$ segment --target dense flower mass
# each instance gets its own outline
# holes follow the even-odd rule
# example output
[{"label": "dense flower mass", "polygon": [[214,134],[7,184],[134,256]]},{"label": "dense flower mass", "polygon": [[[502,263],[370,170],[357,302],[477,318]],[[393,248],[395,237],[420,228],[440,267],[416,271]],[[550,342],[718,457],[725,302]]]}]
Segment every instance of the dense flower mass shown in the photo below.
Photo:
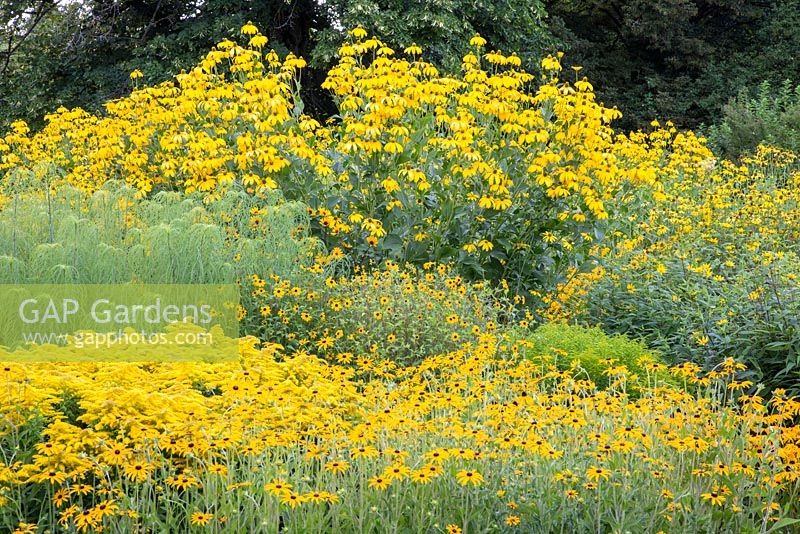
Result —
[{"label": "dense flower mass", "polygon": [[266,52],[261,35],[250,36],[247,47],[224,40],[195,67],[172,82],[135,89],[130,96],[108,103],[102,116],[63,108],[47,117],[47,126],[34,134],[20,121],[0,141],[0,176],[9,185],[22,173],[52,184],[66,182],[91,192],[110,179],[122,180],[144,194],[164,188],[203,192],[212,201],[229,188],[279,188],[288,199],[308,202],[318,232],[329,244],[343,247],[356,257],[408,261],[458,261],[466,273],[512,279],[526,289],[542,286],[544,280],[561,274],[575,250],[584,250],[624,190],[645,185],[658,188],[659,168],[642,141],[615,135],[609,124],[621,113],[598,104],[589,81],[565,82],[557,78],[562,68],[557,56],[542,61],[543,77],[537,89],[537,77],[521,69],[518,56],[484,51],[482,38],[473,39],[459,76],[445,76],[421,57],[419,48],[409,47],[402,59],[380,41],[355,30],[324,85],[332,91],[339,109],[338,118],[323,125],[305,114],[297,91],[304,60],[290,56],[281,61],[274,51]]},{"label": "dense flower mass", "polygon": [[572,316],[603,324],[606,328],[648,338],[651,342],[675,357],[714,366],[725,357],[736,357],[752,368],[751,380],[800,392],[800,375],[796,360],[800,342],[796,319],[800,306],[800,249],[798,245],[800,222],[800,170],[795,153],[763,146],[739,164],[715,160],[704,146],[672,153],[684,155],[680,171],[664,181],[665,200],[657,203],[646,197],[634,201],[627,221],[596,251],[597,264],[593,270],[578,274],[549,298],[546,314],[556,319]]},{"label": "dense flower mass", "polygon": [[[475,35],[458,74],[442,74],[412,45],[399,54],[359,28],[352,31],[326,81],[339,113],[324,124],[306,115],[298,92],[304,60],[266,50],[267,40],[250,22],[240,30],[248,45],[223,40],[194,69],[156,87],[139,87],[140,71],[131,72],[132,94],[106,104],[103,114],[59,108],[36,133],[19,121],[0,140],[0,283],[229,283],[239,290],[239,334],[221,340],[240,358],[233,362],[181,361],[177,349],[150,363],[103,355],[104,361],[63,361],[73,346],[0,347],[0,529],[4,532],[448,532],[774,532],[800,523],[800,403],[784,387],[797,372],[797,281],[800,186],[795,154],[764,147],[741,165],[716,160],[700,136],[654,123],[652,132],[615,133],[610,124],[620,113],[597,102],[588,80],[563,81],[560,54],[543,59],[540,75],[523,71],[517,55],[485,50],[486,41]],[[663,353],[634,340],[568,324],[567,320],[598,324],[607,330],[640,334]],[[200,325],[171,325],[170,333]]]},{"label": "dense flower mass", "polygon": [[[489,334],[455,351],[425,359],[417,366],[382,370],[380,362],[365,359],[353,365],[332,365],[305,353],[285,354],[281,347],[243,338],[240,364],[10,364],[0,369],[4,394],[0,407],[3,449],[1,518],[7,529],[40,514],[61,530],[127,532],[161,523],[173,531],[195,525],[217,530],[370,532],[388,524],[415,531],[438,530],[452,523],[482,532],[516,525],[524,531],[585,530],[631,530],[643,525],[666,531],[750,530],[773,524],[791,510],[779,505],[796,495],[800,473],[800,432],[791,422],[800,412],[800,403],[777,394],[770,399],[741,395],[737,364],[730,361],[705,376],[692,364],[668,369],[660,363],[646,362],[640,395],[635,401],[626,392],[627,368],[609,360],[604,372],[615,379],[610,389],[600,390],[579,376],[513,357],[519,347]],[[667,385],[669,375],[687,386]]]}]

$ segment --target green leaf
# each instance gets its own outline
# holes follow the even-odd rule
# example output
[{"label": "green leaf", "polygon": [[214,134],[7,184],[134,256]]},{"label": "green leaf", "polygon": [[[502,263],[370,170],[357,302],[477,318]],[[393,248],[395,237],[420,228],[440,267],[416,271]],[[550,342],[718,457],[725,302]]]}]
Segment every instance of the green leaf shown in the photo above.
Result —
[{"label": "green leaf", "polygon": [[768,533],[776,532],[790,526],[800,523],[800,519],[791,518],[785,517],[776,522],[767,532]]}]

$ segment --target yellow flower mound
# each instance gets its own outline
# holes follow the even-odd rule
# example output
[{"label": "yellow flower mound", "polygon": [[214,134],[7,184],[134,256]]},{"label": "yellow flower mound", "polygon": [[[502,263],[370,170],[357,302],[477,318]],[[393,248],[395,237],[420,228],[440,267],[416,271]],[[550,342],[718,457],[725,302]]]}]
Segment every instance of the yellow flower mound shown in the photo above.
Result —
[{"label": "yellow flower mound", "polygon": [[[157,517],[172,532],[209,518],[230,528],[252,532],[266,520],[296,528],[354,532],[387,521],[403,522],[416,532],[456,519],[460,507],[475,528],[490,528],[501,510],[514,510],[522,522],[548,519],[550,526],[594,524],[597,502],[607,511],[626,506],[634,521],[649,521],[655,529],[683,532],[698,519],[726,529],[778,520],[784,512],[772,503],[798,489],[800,429],[791,424],[800,411],[800,403],[777,394],[769,401],[737,393],[742,385],[733,378],[742,366],[729,361],[704,377],[689,363],[668,371],[662,364],[646,363],[648,385],[636,401],[625,394],[626,369],[610,360],[606,371],[615,385],[601,392],[589,381],[512,356],[517,348],[486,334],[477,343],[377,377],[372,368],[332,365],[308,354],[286,355],[280,346],[242,339],[240,364],[0,364],[0,435],[5,453],[0,468],[0,515],[9,512],[38,490],[62,528],[132,530],[154,525]],[[686,387],[666,386],[668,372]],[[380,506],[383,516],[364,516],[372,506]],[[530,498],[534,495],[550,495],[546,503]],[[715,512],[724,503],[725,514]]]},{"label": "yellow flower mound", "polygon": [[[340,117],[323,125],[304,114],[297,88],[305,61],[290,55],[281,61],[275,52],[264,50],[265,40],[250,23],[242,29],[249,42],[244,46],[223,40],[193,69],[155,87],[138,87],[139,72],[130,75],[136,88],[129,96],[107,103],[102,114],[61,108],[47,117],[46,127],[33,134],[21,120],[0,141],[0,182],[12,183],[25,174],[53,184],[64,181],[91,192],[108,179],[121,179],[145,194],[162,187],[205,192],[211,200],[235,184],[250,189],[281,187],[289,197],[315,197],[317,190],[333,190],[344,200],[334,207],[324,206],[315,214],[332,235],[349,235],[351,243],[368,236],[373,247],[387,233],[375,210],[411,212],[414,237],[421,242],[430,237],[422,230],[447,222],[428,215],[422,206],[450,204],[472,206],[475,216],[491,217],[493,213],[514,209],[539,209],[545,201],[562,220],[607,219],[608,205],[625,185],[657,184],[658,160],[643,141],[615,135],[609,125],[621,113],[598,104],[591,85],[586,79],[572,84],[557,79],[561,66],[557,56],[543,59],[541,87],[535,88],[536,76],[521,69],[518,56],[482,51],[483,39],[473,39],[459,76],[445,76],[420,56],[418,47],[407,48],[407,60],[362,30],[351,31],[352,40],[341,47],[339,64],[332,68],[324,85],[334,94]],[[492,251],[491,233],[498,230],[497,224],[463,245],[469,250]],[[526,239],[518,239],[512,247],[526,247]]]}]

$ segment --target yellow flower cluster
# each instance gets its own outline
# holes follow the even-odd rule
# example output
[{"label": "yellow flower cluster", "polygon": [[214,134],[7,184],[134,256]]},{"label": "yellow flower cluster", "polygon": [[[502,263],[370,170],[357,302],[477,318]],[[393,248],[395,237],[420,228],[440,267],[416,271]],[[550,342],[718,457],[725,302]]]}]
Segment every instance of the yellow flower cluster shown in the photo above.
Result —
[{"label": "yellow flower cluster", "polygon": [[[696,274],[713,282],[735,279],[737,272],[749,271],[752,264],[767,268],[777,263],[800,264],[798,252],[793,245],[800,237],[800,173],[796,169],[797,156],[791,152],[764,146],[738,164],[728,161],[717,161],[703,140],[690,133],[679,133],[671,127],[648,134],[631,134],[636,146],[649,148],[638,157],[659,161],[662,179],[645,196],[626,220],[614,221],[619,224],[610,241],[594,247],[593,254],[603,264],[624,262],[623,271],[648,271],[653,284],[666,271],[665,258],[678,259],[686,272]],[[545,317],[556,320],[567,319],[580,310],[590,288],[610,274],[601,265],[588,272],[574,272],[553,294],[543,296],[545,307],[539,310]],[[711,258],[706,251],[711,248],[716,249]],[[794,281],[790,278],[778,282],[790,284]],[[755,295],[763,294],[763,288],[750,294]]]},{"label": "yellow flower cluster", "polygon": [[326,162],[308,146],[306,132],[315,129],[316,122],[304,116],[294,121],[292,86],[294,75],[306,64],[303,60],[290,56],[281,62],[275,52],[261,53],[266,38],[256,35],[246,48],[227,40],[222,41],[195,68],[178,76],[176,81],[134,90],[130,96],[107,103],[103,115],[90,114],[80,109],[69,110],[61,108],[46,117],[47,125],[33,136],[23,122],[15,123],[11,133],[0,141],[0,169],[29,170],[41,176],[50,166],[62,169],[65,182],[93,191],[108,179],[121,179],[146,194],[160,185],[178,185],[187,191],[201,191],[213,196],[236,181],[252,189],[277,186],[271,176],[290,165],[290,160],[302,160],[318,166],[321,174],[329,172]]},{"label": "yellow flower cluster", "polygon": [[[667,367],[650,362],[638,400],[625,394],[625,368],[609,360],[607,371],[618,385],[602,392],[578,375],[511,357],[518,347],[487,333],[456,351],[427,358],[418,366],[395,369],[376,378],[372,367],[332,365],[305,353],[285,354],[281,346],[241,340],[241,363],[197,364],[7,364],[0,367],[0,435],[5,451],[21,450],[0,462],[0,516],[20,506],[20,497],[41,490],[54,529],[137,531],[161,517],[170,530],[208,524],[241,530],[321,529],[360,531],[383,520],[402,521],[417,532],[454,519],[454,509],[467,507],[465,524],[474,526],[513,509],[515,525],[546,513],[566,526],[587,518],[592,525],[597,501],[609,509],[636,502],[654,527],[681,533],[700,517],[713,518],[717,525],[750,525],[780,518],[783,512],[773,504],[797,486],[800,475],[800,429],[790,425],[800,412],[800,404],[777,393],[771,400],[737,394],[739,365],[729,361],[704,377],[691,363],[675,367],[670,373],[697,393],[666,385]],[[490,487],[495,497],[463,502],[461,488]],[[364,515],[370,506],[380,506],[383,514],[370,519]],[[409,508],[411,502],[425,503],[425,514]],[[528,499],[535,494],[550,496],[546,503]],[[713,391],[729,392],[713,401],[707,396]],[[42,429],[38,436],[27,433],[38,424]]]},{"label": "yellow flower cluster", "polygon": [[[535,76],[521,69],[518,56],[484,51],[481,37],[473,39],[460,76],[444,76],[412,46],[405,50],[410,59],[397,58],[394,51],[360,29],[351,32],[352,40],[341,47],[339,64],[332,68],[324,85],[334,94],[341,118],[323,125],[303,113],[297,83],[304,61],[290,55],[281,61],[274,51],[265,51],[266,40],[251,23],[241,29],[250,42],[245,47],[228,40],[221,41],[195,68],[177,76],[175,81],[135,89],[129,96],[107,103],[102,115],[61,108],[46,117],[47,125],[35,134],[18,121],[0,141],[0,183],[26,172],[51,183],[63,180],[91,192],[108,179],[121,179],[146,194],[156,189],[177,187],[217,198],[223,190],[238,186],[251,190],[280,187],[288,198],[309,201],[321,225],[347,247],[365,239],[374,247],[391,230],[408,244],[433,241],[449,224],[445,203],[474,207],[469,218],[479,220],[516,207],[523,226],[530,210],[551,202],[560,218],[580,223],[609,217],[608,205],[624,184],[657,184],[657,168],[642,140],[616,136],[609,125],[620,113],[597,104],[592,86],[584,80],[571,85],[556,78],[561,68],[558,56],[543,60],[544,83],[535,90]],[[499,230],[499,218],[455,246],[490,253],[495,246],[490,240]],[[386,214],[395,210],[405,212],[412,228],[387,227]],[[505,248],[523,249],[531,238],[520,234]],[[340,202],[321,202],[320,196],[339,198]],[[134,84],[140,73],[130,75]]]},{"label": "yellow flower cluster", "polygon": [[[584,210],[601,219],[607,217],[604,204],[623,181],[655,183],[655,167],[627,165],[628,139],[617,142],[608,124],[621,114],[596,103],[591,84],[581,80],[573,86],[560,82],[556,76],[561,67],[557,58],[551,56],[542,61],[546,83],[531,95],[529,91],[536,77],[522,70],[517,55],[505,56],[498,52],[482,53],[483,39],[472,39],[474,51],[464,56],[462,77],[443,77],[435,67],[412,53],[410,59],[396,59],[392,50],[376,39],[359,39],[340,48],[341,62],[331,70],[324,85],[337,97],[344,127],[339,136],[330,136],[338,152],[363,154],[363,158],[386,158],[401,164],[398,173],[383,178],[382,184],[388,196],[396,192],[400,206],[429,194],[430,188],[445,187],[449,194],[488,210],[504,210],[531,197],[529,189],[540,186],[552,200],[576,195],[582,198]],[[436,185],[430,182],[433,169],[438,175]],[[419,126],[422,121],[430,121],[431,130]],[[524,172],[514,170],[516,163],[524,164]],[[568,215],[583,218],[585,213],[577,211]],[[431,169],[431,164],[440,162],[441,168]]]},{"label": "yellow flower cluster", "polygon": [[[359,268],[351,277],[319,278],[316,284],[293,282],[276,276],[266,280],[254,274],[246,283],[252,301],[247,308],[257,311],[246,318],[256,331],[267,331],[270,339],[288,348],[309,351],[333,362],[348,363],[359,357],[362,366],[374,365],[375,372],[392,371],[400,364],[417,361],[431,353],[447,352],[484,333],[494,331],[500,318],[516,317],[521,298],[509,298],[507,289],[492,290],[487,283],[469,283],[449,265],[427,263],[420,269],[387,261],[383,269],[368,271]],[[318,273],[342,257],[341,249],[334,249],[330,254],[317,257],[317,263],[309,269]]]}]

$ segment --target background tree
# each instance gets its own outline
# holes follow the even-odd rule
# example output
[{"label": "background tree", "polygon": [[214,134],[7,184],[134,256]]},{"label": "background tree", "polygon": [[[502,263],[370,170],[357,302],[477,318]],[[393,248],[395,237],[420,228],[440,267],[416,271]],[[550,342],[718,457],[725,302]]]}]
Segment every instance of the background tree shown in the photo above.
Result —
[{"label": "background tree", "polygon": [[742,88],[755,86],[765,79],[778,83],[787,78],[800,79],[800,64],[797,60],[799,33],[800,2],[796,0],[661,0],[657,3],[646,0],[547,0],[546,7],[552,21],[551,28],[565,42],[568,52],[566,61],[584,66],[587,74],[606,103],[617,105],[625,113],[620,125],[629,128],[641,127],[653,118],[674,119],[680,126],[693,127],[714,122],[722,106]]},{"label": "background tree", "polygon": [[402,47],[415,42],[425,48],[427,57],[448,68],[458,69],[469,39],[477,32],[487,38],[491,47],[517,52],[533,66],[551,41],[545,28],[543,4],[538,0],[499,0],[477,3],[460,0],[416,0],[401,2],[394,0],[339,0],[323,3],[312,0],[192,0],[36,0],[14,0],[0,8],[0,43],[0,62],[6,63],[0,82],[0,131],[17,117],[40,126],[43,115],[61,105],[96,109],[105,101],[130,91],[129,73],[136,68],[143,71],[146,84],[165,80],[194,64],[214,44],[236,33],[248,19],[257,25],[280,54],[289,52],[313,60],[303,79],[303,97],[308,110],[324,118],[334,111],[328,93],[319,88],[347,29],[361,25],[393,46]]},{"label": "background tree", "polygon": [[150,0],[0,0],[0,132],[15,118],[23,118],[37,128],[44,114],[62,105],[96,109],[102,102],[130,91],[129,72],[141,69],[148,84],[165,80],[194,64],[215,43],[236,33],[248,19],[257,25],[279,53],[293,52],[312,61],[303,78],[303,97],[309,111],[323,119],[333,113],[330,96],[319,88],[347,29],[360,25],[398,50],[414,42],[426,49],[426,57],[448,70],[458,70],[468,39],[477,32],[488,40],[487,48],[518,52],[527,69],[535,70],[540,56],[558,48],[567,51],[565,62],[586,67],[578,76],[587,75],[606,104],[618,106],[625,114],[618,127],[629,130],[646,126],[653,118],[674,120],[679,126],[693,128],[722,122],[724,104],[743,91],[753,93],[764,80],[779,88],[785,79],[800,83],[800,0],[520,0],[490,0],[483,2],[458,0]]},{"label": "background tree", "polygon": [[[17,117],[39,126],[44,114],[61,105],[95,109],[108,99],[123,95],[130,91],[129,73],[136,68],[143,72],[147,83],[158,83],[193,65],[219,40],[236,34],[245,21],[252,20],[270,39],[270,45],[283,54],[289,52],[308,57],[313,51],[315,32],[327,28],[329,23],[321,7],[312,0],[272,0],[264,1],[236,0],[88,0],[81,2],[66,0],[41,0],[33,6],[23,0],[16,0],[0,8],[0,47],[0,131]],[[308,84],[310,94],[304,96],[311,106],[326,104],[313,89],[321,83],[320,74],[312,72]]]},{"label": "background tree", "polygon": [[544,4],[539,0],[491,0],[480,2],[460,0],[333,0],[326,3],[330,19],[338,24],[322,33],[321,43],[315,53],[315,64],[326,64],[332,59],[342,38],[342,28],[364,27],[368,32],[397,49],[416,43],[423,48],[427,59],[448,69],[459,69],[469,39],[477,33],[487,39],[487,50],[500,49],[507,53],[515,52],[522,57],[528,68],[535,68],[544,51],[555,44],[546,27]]}]

